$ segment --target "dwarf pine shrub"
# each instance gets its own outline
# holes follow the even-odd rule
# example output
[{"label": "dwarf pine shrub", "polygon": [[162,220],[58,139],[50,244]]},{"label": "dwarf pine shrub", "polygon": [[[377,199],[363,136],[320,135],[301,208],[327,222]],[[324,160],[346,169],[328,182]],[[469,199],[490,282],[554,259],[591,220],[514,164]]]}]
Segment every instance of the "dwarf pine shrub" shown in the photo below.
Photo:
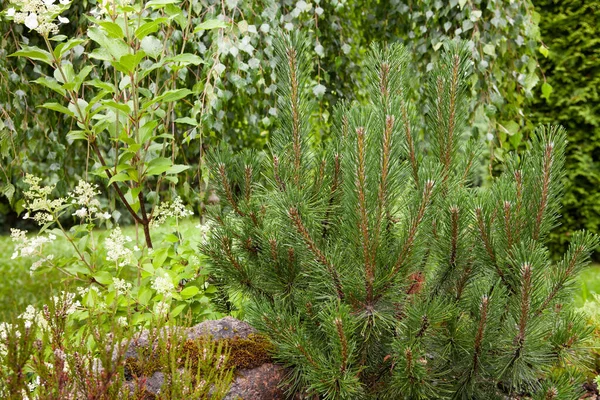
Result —
[{"label": "dwarf pine shrub", "polygon": [[312,100],[306,86],[311,66],[303,38],[292,35],[278,41],[278,111],[281,125],[271,138],[269,156],[264,160],[249,151],[235,155],[223,148],[211,155],[212,170],[225,206],[210,211],[215,226],[204,249],[211,257],[215,276],[230,290],[244,293],[251,301],[248,319],[274,342],[276,358],[291,368],[292,389],[329,399],[490,399],[521,395],[542,399],[578,399],[588,327],[568,305],[576,276],[588,261],[591,250],[597,245],[597,237],[583,231],[574,235],[571,246],[560,262],[552,263],[544,243],[551,229],[558,223],[566,132],[561,127],[539,126],[525,154],[508,156],[502,174],[486,187],[475,186],[479,144],[465,137],[471,65],[462,42],[451,42],[423,85],[428,104],[425,138],[415,131],[415,108],[404,92],[412,76],[407,66],[408,55],[403,46],[373,47],[367,67],[369,103],[338,106],[334,116],[334,136],[319,147],[311,137]]}]

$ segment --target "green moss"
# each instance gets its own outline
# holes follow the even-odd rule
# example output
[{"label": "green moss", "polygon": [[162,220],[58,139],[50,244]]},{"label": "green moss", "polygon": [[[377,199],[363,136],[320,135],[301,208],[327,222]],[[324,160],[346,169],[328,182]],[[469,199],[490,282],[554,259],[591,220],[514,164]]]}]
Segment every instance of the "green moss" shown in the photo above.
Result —
[{"label": "green moss", "polygon": [[[235,337],[235,338],[222,339],[218,341],[223,347],[223,353],[227,354],[225,362],[225,367],[235,369],[251,369],[272,361],[271,354],[274,349],[270,341],[264,336],[255,334],[251,334],[246,338]],[[204,349],[209,345],[208,342],[214,340],[209,336],[205,336],[200,338],[186,341],[184,345],[183,353],[188,355],[192,368],[196,367],[199,360],[203,358]]]},{"label": "green moss", "polygon": [[[214,341],[210,335],[191,340],[187,340],[182,343],[178,358],[179,366],[196,370],[201,360],[215,367],[235,370],[242,369],[251,369],[272,361],[271,355],[274,349],[272,344],[264,335],[252,334],[245,338],[236,337]],[[131,357],[125,360],[125,374],[136,377],[145,376],[151,376],[156,372],[162,370],[160,362],[161,358],[159,354],[154,354],[148,349],[144,349],[137,358]],[[221,347],[215,351],[215,342]],[[211,359],[206,360],[207,356]]]}]

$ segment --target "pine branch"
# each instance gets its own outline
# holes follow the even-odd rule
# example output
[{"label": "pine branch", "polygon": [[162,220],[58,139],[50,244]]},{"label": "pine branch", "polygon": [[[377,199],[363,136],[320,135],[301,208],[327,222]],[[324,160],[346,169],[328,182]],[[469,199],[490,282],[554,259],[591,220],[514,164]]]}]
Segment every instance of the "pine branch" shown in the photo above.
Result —
[{"label": "pine branch", "polygon": [[348,359],[348,344],[346,336],[344,332],[342,322],[340,318],[335,318],[334,322],[341,345],[341,361],[340,372],[343,373],[346,371]]},{"label": "pine branch", "polygon": [[291,94],[290,99],[292,115],[292,142],[294,161],[293,160],[294,170],[294,181],[295,185],[299,184],[301,169],[301,159],[302,155],[300,125],[300,114],[299,110],[300,106],[299,93],[299,83],[297,77],[297,58],[296,50],[292,48],[287,49],[288,64],[290,75],[290,80]]},{"label": "pine branch", "polygon": [[405,262],[411,252],[420,226],[430,202],[433,191],[434,183],[431,179],[425,182],[422,198],[416,217],[414,218],[409,231],[407,239],[404,244],[395,264],[392,270],[392,279],[399,273]]},{"label": "pine branch", "polygon": [[[381,165],[380,182],[378,190],[378,197],[377,214],[375,226],[374,238],[371,245],[372,249],[371,259],[374,263],[376,259],[376,255],[384,212],[387,210],[388,184],[388,177],[390,170],[391,142],[394,123],[394,117],[388,114],[386,117],[384,133],[382,146]],[[388,212],[388,219],[390,217]]]},{"label": "pine branch", "polygon": [[410,163],[411,165],[413,178],[416,186],[419,187],[418,165],[415,147],[411,129],[411,125],[410,120],[408,114],[407,106],[404,100],[402,98],[401,103],[401,112],[405,135],[407,142]]},{"label": "pine branch", "polygon": [[323,231],[322,236],[324,239],[327,235],[330,223],[331,223],[330,219],[332,210],[339,187],[341,183],[341,173],[340,169],[341,165],[340,160],[340,155],[336,153],[334,157],[333,175],[328,204],[326,211],[325,216],[322,222]]},{"label": "pine branch", "polygon": [[248,201],[249,203],[252,190],[252,177],[253,171],[251,166],[249,165],[245,165],[244,172],[244,196],[247,203]]},{"label": "pine branch", "polygon": [[522,283],[520,303],[520,314],[518,326],[518,333],[515,340],[517,347],[515,354],[515,359],[517,359],[524,346],[526,333],[527,324],[529,320],[529,315],[531,304],[532,274],[532,268],[529,263],[525,263],[522,267],[521,275]]},{"label": "pine branch", "polygon": [[549,189],[553,159],[554,142],[550,142],[545,145],[545,149],[543,161],[542,189],[541,194],[540,204],[539,204],[534,227],[533,239],[536,240],[539,238],[540,230],[543,220],[544,213],[548,203]]},{"label": "pine branch", "polygon": [[284,182],[282,180],[280,174],[279,162],[279,158],[277,155],[273,155],[273,166],[274,178],[277,185],[280,191],[284,192],[286,190],[286,186]]},{"label": "pine branch", "polygon": [[357,137],[357,191],[359,214],[359,229],[362,236],[362,244],[365,267],[365,280],[367,304],[371,303],[373,296],[374,266],[370,251],[371,245],[368,222],[366,198],[366,170],[365,154],[366,150],[365,139],[365,127],[360,127],[356,129]]},{"label": "pine branch", "polygon": [[304,225],[298,212],[297,208],[293,207],[289,209],[289,216],[297,230],[304,240],[306,245],[315,257],[318,262],[325,267],[332,280],[339,299],[344,300],[344,294],[339,276],[335,268],[327,259],[322,251],[318,248]]},{"label": "pine branch", "polygon": [[482,344],[488,317],[489,298],[487,296],[483,296],[480,306],[480,315],[478,327],[474,343],[474,349],[472,367],[473,374],[477,374],[480,364],[480,360],[482,348]]},{"label": "pine branch", "polygon": [[444,180],[446,180],[452,163],[452,155],[454,142],[455,138],[454,139],[455,132],[456,104],[458,95],[459,73],[461,60],[459,55],[455,54],[452,59],[452,73],[451,77],[449,98],[450,102],[449,106],[448,129],[446,141],[446,146],[443,163],[444,167]]},{"label": "pine branch", "polygon": [[221,179],[221,185],[225,192],[228,201],[234,210],[240,217],[244,217],[245,215],[238,207],[238,205],[233,194],[232,188],[229,181],[226,171],[226,167],[222,162],[218,166],[218,172]]}]

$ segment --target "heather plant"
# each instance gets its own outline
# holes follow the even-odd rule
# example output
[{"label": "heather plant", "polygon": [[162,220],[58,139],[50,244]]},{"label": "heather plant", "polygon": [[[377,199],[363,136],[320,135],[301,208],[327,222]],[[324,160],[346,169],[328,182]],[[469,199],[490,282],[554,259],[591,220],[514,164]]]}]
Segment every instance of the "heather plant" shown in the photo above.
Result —
[{"label": "heather plant", "polygon": [[537,129],[526,153],[507,155],[502,172],[486,188],[475,185],[480,149],[477,140],[468,139],[469,81],[473,67],[465,42],[446,41],[441,56],[422,83],[427,103],[425,143],[416,138],[417,109],[406,93],[412,76],[408,68],[409,53],[403,46],[373,47],[365,68],[369,88],[367,104],[344,104],[335,111],[333,138],[321,147],[313,147],[311,118],[314,103],[308,87],[311,66],[306,39],[293,33],[276,42],[280,128],[273,133],[266,160],[248,151],[237,154],[223,148],[212,153],[210,163],[224,207],[213,207],[209,213],[214,226],[202,251],[210,256],[213,273],[223,286],[249,297],[248,319],[274,342],[276,358],[291,368],[292,389],[328,399],[388,398],[425,399],[441,398],[488,399],[527,395],[537,398],[578,398],[585,368],[586,344],[591,332],[584,319],[569,303],[577,274],[588,263],[590,253],[599,241],[589,232],[577,232],[561,261],[551,262],[545,243],[549,233],[558,222],[564,167],[565,131],[560,127],[542,126]]},{"label": "heather plant", "polygon": [[[0,395],[6,399],[147,399],[151,398],[162,399],[200,398],[221,399],[225,397],[233,376],[233,369],[226,364],[230,353],[223,346],[210,341],[198,342],[198,349],[195,354],[183,347],[186,342],[185,334],[173,324],[174,320],[153,319],[147,331],[149,347],[141,349],[133,356],[128,349],[133,340],[139,337],[142,332],[121,322],[113,309],[112,325],[103,324],[104,314],[91,311],[86,323],[82,325],[77,317],[82,312],[78,310],[79,302],[72,294],[64,294],[56,297],[40,310],[31,306],[12,323],[3,322],[0,326]],[[161,370],[165,378],[159,394],[153,394],[143,373]],[[198,352],[204,357],[195,357]]]}]

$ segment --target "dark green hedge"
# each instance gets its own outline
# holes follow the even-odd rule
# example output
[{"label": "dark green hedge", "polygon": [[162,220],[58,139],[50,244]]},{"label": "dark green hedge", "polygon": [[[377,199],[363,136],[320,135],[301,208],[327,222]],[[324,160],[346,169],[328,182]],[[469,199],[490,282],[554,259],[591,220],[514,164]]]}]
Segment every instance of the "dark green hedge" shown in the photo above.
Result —
[{"label": "dark green hedge", "polygon": [[[541,96],[537,96],[531,109],[531,117],[534,123],[560,123],[567,129],[568,133],[566,194],[563,201],[563,214],[562,225],[556,230],[552,238],[554,250],[559,251],[565,248],[573,231],[585,228],[596,233],[600,232],[600,0],[539,0],[534,3],[541,16],[540,27],[543,41],[550,49],[549,58],[539,60],[549,85],[554,89],[547,100]],[[595,259],[600,262],[600,253],[596,252]]]}]

